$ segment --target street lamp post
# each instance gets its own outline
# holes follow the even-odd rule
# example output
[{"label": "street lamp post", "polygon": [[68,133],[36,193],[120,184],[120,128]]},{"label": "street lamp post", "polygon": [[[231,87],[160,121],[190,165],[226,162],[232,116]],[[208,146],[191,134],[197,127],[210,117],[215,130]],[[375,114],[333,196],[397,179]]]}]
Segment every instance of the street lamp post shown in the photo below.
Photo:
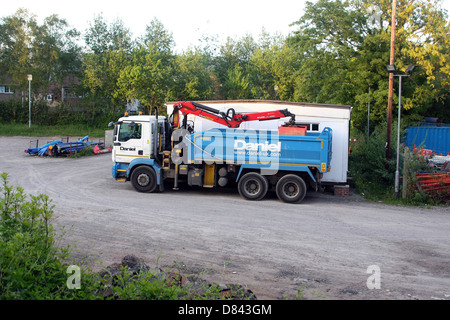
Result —
[{"label": "street lamp post", "polygon": [[401,119],[401,97],[402,77],[405,75],[393,75],[399,77],[399,98],[398,113],[398,117],[397,148],[396,164],[395,181],[395,195],[396,199],[398,198],[399,190],[399,169],[400,143],[400,139]]},{"label": "street lamp post", "polygon": [[27,75],[27,79],[29,83],[29,128],[31,128],[31,86],[32,76],[33,75],[29,74]]},{"label": "street lamp post", "polygon": [[401,102],[402,92],[401,94],[402,86],[402,77],[409,77],[414,69],[416,65],[410,65],[406,70],[406,74],[397,74],[395,65],[388,65],[387,68],[389,73],[391,73],[399,78],[399,96],[398,111],[398,115],[397,150],[396,164],[395,181],[395,197],[398,198],[399,194],[399,168],[400,146],[400,141],[401,121]]}]

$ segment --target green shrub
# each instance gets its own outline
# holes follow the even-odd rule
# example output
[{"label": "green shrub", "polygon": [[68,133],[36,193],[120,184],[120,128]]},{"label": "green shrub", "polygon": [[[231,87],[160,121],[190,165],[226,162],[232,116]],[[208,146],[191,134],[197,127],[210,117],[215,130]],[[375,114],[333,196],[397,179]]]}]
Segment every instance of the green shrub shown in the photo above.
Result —
[{"label": "green shrub", "polygon": [[[401,145],[399,161],[399,198],[395,199],[395,179],[397,147],[397,133],[393,132],[392,136],[391,151],[391,160],[386,161],[386,125],[377,127],[368,140],[366,135],[358,131],[352,133],[352,137],[356,138],[357,142],[353,142],[352,151],[349,157],[349,174],[353,179],[354,185],[357,191],[362,194],[369,200],[385,200],[392,203],[398,203],[415,205],[424,204],[437,204],[435,200],[417,188],[417,181],[416,174],[420,172],[426,172],[431,170],[425,159],[417,154]],[[404,185],[406,188],[406,197],[402,198]],[[397,126],[394,122],[393,130],[397,131]]]},{"label": "green shrub", "polygon": [[[67,105],[63,104],[55,107],[51,107],[44,101],[32,101],[31,108],[31,119],[32,125],[45,126],[68,126],[66,125],[87,126],[93,128],[98,128],[105,129],[110,121],[114,121],[124,114],[121,111],[114,107],[97,104],[90,106],[88,102],[81,100],[73,105]],[[20,100],[12,100],[0,101],[0,123],[7,124],[28,124],[29,120],[29,109],[28,102],[24,103]]]},{"label": "green shrub", "polygon": [[[364,194],[367,198],[374,199],[381,197],[385,197],[393,193],[396,165],[396,143],[391,144],[391,160],[386,160],[386,126],[380,126],[375,129],[369,139],[363,134],[358,131],[352,135],[358,140],[352,147],[352,151],[349,157],[349,174],[353,179],[357,191]],[[394,138],[396,135],[392,135]]]},{"label": "green shrub", "polygon": [[54,210],[47,195],[42,195],[26,197],[22,188],[14,188],[8,185],[7,174],[2,173],[0,190],[2,194],[0,201],[1,214],[0,225],[0,299],[49,299],[61,296],[61,283],[65,283],[67,276],[61,261],[67,257],[67,250],[58,248],[54,245],[55,239],[55,232],[50,221]]},{"label": "green shrub", "polygon": [[[224,299],[217,285],[208,285],[202,282],[200,286],[194,281],[187,285],[177,285],[179,279],[161,274],[154,275],[149,269],[138,273],[131,272],[125,267],[112,275],[107,272],[105,277],[99,273],[95,273],[86,268],[80,267],[80,287],[68,287],[71,275],[68,270],[70,257],[69,248],[56,245],[60,239],[52,225],[53,206],[48,196],[43,194],[36,196],[27,196],[21,187],[14,188],[8,184],[8,177],[6,173],[0,173],[0,300],[97,300],[101,299],[128,300],[164,300],[205,299],[209,300]],[[233,291],[233,294],[244,299],[252,298]]]},{"label": "green shrub", "polygon": [[[424,156],[421,155],[408,148],[404,150],[406,162],[406,168],[403,173],[403,179],[405,179],[406,193],[405,202],[415,205],[423,204],[436,205],[443,201],[443,200],[449,196],[444,191],[441,193],[437,192],[430,194],[424,192],[417,186],[419,185],[417,177],[417,173],[429,173],[433,172],[433,168],[429,166]],[[421,145],[416,149],[420,149],[423,147]]]}]

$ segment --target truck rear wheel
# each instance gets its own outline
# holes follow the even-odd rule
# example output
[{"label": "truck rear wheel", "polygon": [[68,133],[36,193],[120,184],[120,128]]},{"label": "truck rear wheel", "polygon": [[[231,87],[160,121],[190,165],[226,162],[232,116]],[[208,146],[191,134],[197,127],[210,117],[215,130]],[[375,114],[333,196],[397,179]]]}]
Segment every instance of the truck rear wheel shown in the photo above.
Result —
[{"label": "truck rear wheel", "polygon": [[267,178],[264,176],[255,172],[249,172],[242,177],[239,181],[238,186],[238,191],[240,195],[244,198],[248,200],[261,200],[267,193],[269,186]]},{"label": "truck rear wheel", "polygon": [[137,191],[142,192],[152,192],[156,189],[157,185],[156,176],[154,169],[147,166],[141,166],[132,171],[131,179],[130,179],[133,186]]},{"label": "truck rear wheel", "polygon": [[301,202],[304,198],[306,194],[307,189],[306,184],[302,178],[296,175],[292,174],[287,174],[280,179],[277,183],[276,188],[276,193],[279,199],[284,202],[289,203],[297,203]]}]

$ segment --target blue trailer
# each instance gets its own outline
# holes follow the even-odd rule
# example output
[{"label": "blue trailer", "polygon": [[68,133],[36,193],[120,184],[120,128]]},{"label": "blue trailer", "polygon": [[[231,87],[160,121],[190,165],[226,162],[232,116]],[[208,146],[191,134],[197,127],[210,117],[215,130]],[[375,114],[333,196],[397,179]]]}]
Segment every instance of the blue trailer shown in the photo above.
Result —
[{"label": "blue trailer", "polygon": [[236,186],[240,195],[247,200],[262,200],[270,190],[274,190],[280,200],[290,203],[297,203],[303,200],[309,187],[318,191],[323,173],[329,171],[332,154],[332,130],[328,127],[319,133],[307,132],[293,121],[278,130],[245,130],[232,127],[234,117],[229,117],[230,129],[212,129],[196,133],[186,125],[176,125],[176,120],[155,116],[132,116],[120,118],[115,124],[112,175],[116,180],[130,181],[136,190],[143,192],[163,191],[170,181],[174,189],[178,189],[181,182],[189,186],[197,186],[208,188]]},{"label": "blue trailer", "polygon": [[89,136],[86,136],[76,141],[70,142],[69,141],[65,142],[61,140],[56,140],[48,143],[40,147],[30,148],[26,149],[25,152],[30,155],[45,156],[50,156],[71,155],[79,152],[86,148],[98,146],[103,149],[105,143],[101,142],[89,141]]}]

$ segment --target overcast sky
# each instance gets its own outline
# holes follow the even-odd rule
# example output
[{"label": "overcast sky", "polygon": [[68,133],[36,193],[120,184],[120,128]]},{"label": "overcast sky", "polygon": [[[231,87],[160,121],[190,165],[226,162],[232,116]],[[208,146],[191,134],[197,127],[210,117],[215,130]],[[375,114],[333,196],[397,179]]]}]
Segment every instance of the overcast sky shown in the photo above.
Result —
[{"label": "overcast sky", "polygon": [[[19,8],[26,8],[36,15],[39,22],[51,14],[58,14],[60,18],[64,18],[73,27],[82,32],[87,28],[96,15],[102,14],[107,21],[112,22],[119,17],[131,31],[134,37],[144,35],[145,27],[155,17],[162,22],[166,29],[172,33],[178,50],[184,50],[191,44],[195,46],[203,35],[218,36],[218,40],[222,42],[229,36],[238,39],[249,32],[256,40],[263,30],[271,34],[279,33],[286,35],[296,29],[289,25],[298,20],[303,14],[305,0],[231,0],[223,1],[201,0],[149,0],[145,1],[125,0],[76,0],[72,1],[50,0],[45,1],[33,0],[15,0],[9,2],[0,9],[0,17],[14,14]],[[450,0],[443,0],[444,6],[450,13]]]}]

